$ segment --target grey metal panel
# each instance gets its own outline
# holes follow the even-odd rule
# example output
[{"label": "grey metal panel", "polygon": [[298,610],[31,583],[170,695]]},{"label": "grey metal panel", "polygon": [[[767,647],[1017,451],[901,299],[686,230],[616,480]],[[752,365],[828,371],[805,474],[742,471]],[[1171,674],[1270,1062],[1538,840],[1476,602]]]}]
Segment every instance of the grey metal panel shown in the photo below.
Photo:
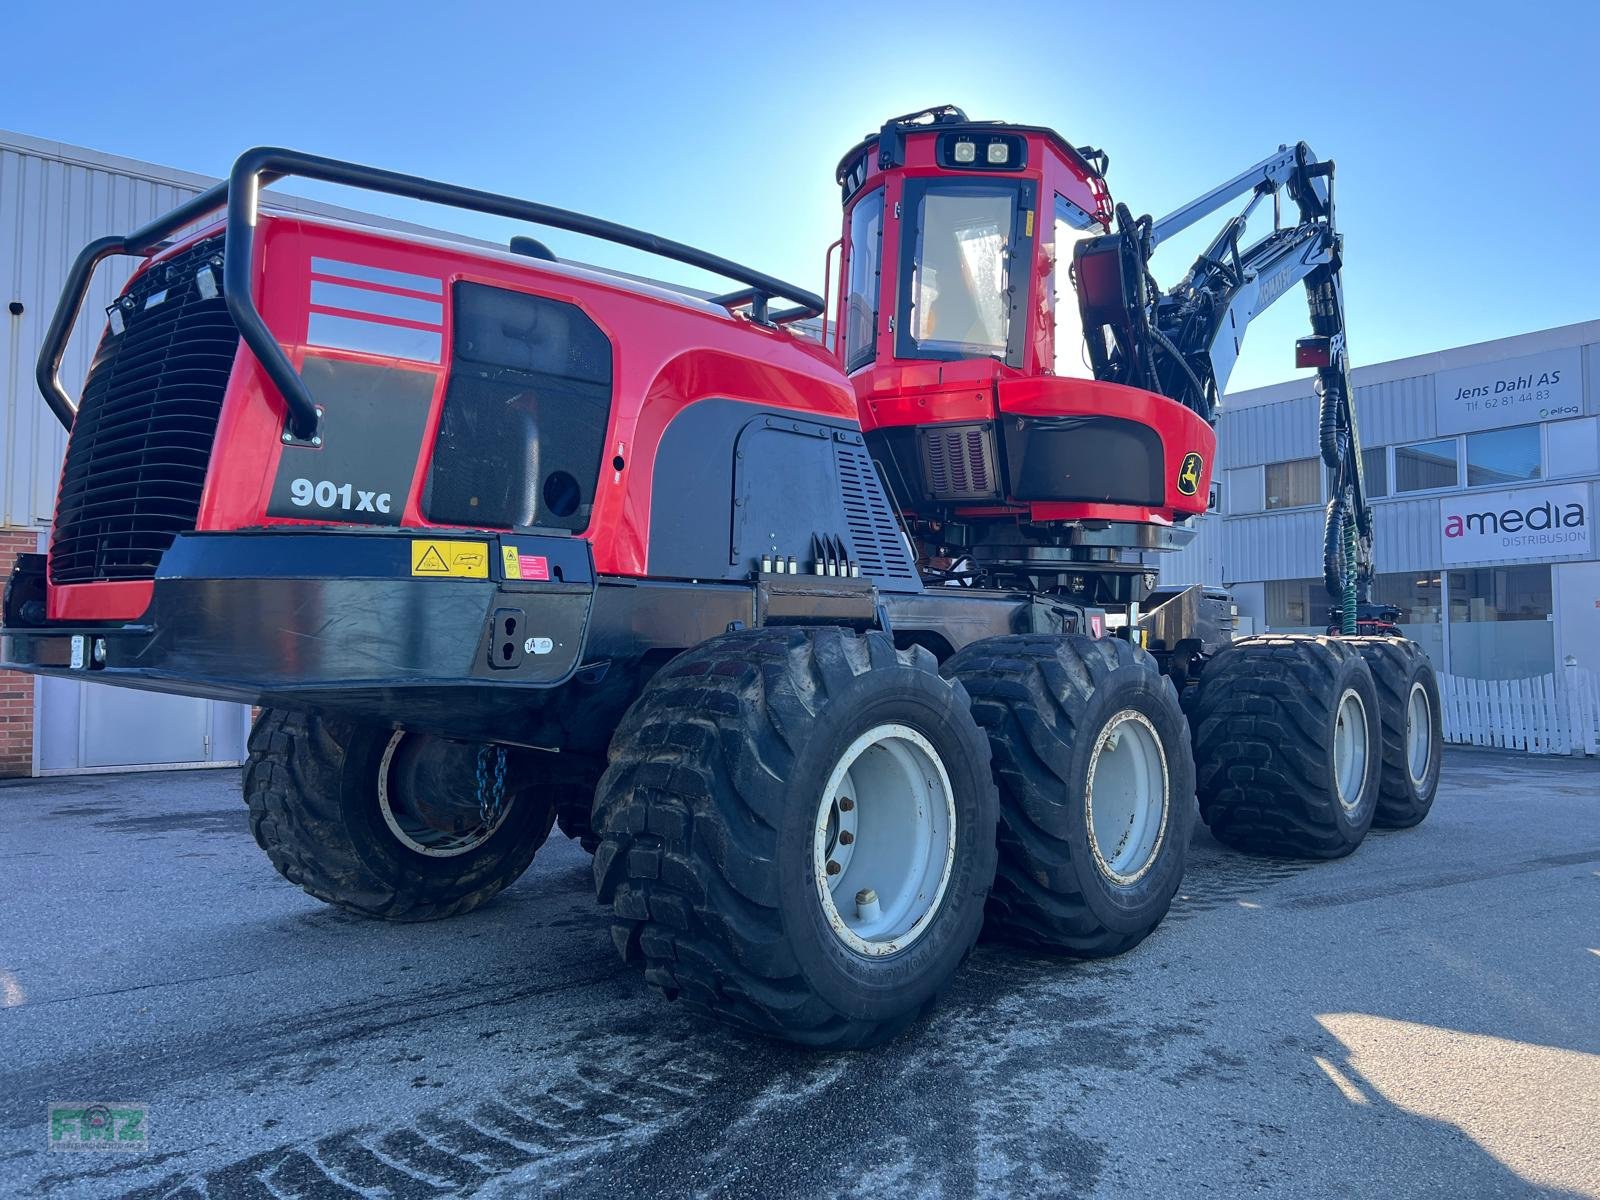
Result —
[{"label": "grey metal panel", "polygon": [[1374,521],[1374,565],[1378,573],[1437,568],[1442,562],[1439,500],[1437,496],[1377,503],[1373,505]]},{"label": "grey metal panel", "polygon": [[1433,436],[1436,426],[1432,375],[1423,375],[1355,387],[1357,419],[1363,446],[1393,445],[1425,440]]},{"label": "grey metal panel", "polygon": [[[1230,468],[1291,460],[1318,455],[1319,403],[1310,393],[1300,397],[1278,400],[1243,409],[1225,410],[1218,429],[1220,466]],[[1357,417],[1364,446],[1379,446],[1424,440],[1433,436],[1434,422],[1432,375],[1406,378],[1355,388]]]},{"label": "grey metal panel", "polygon": [[84,693],[81,720],[82,754],[79,766],[91,768],[203,762],[207,757],[207,738],[211,718],[207,701],[182,696],[140,692],[97,684],[87,684]]},{"label": "grey metal panel", "polygon": [[[34,359],[71,261],[83,244],[105,234],[130,230],[186,200],[195,191],[0,147],[0,287],[3,303],[21,302],[23,314],[4,316],[8,323],[0,372],[5,418],[0,455],[0,522],[13,527],[48,523],[53,514],[53,500],[66,435],[39,397],[33,379]],[[132,260],[112,260],[98,272],[61,372],[69,392],[78,392],[104,325],[101,315],[133,270]]]},{"label": "grey metal panel", "polygon": [[1224,582],[1240,580],[1253,581],[1321,577],[1321,560],[1323,511],[1319,508],[1231,518],[1227,520],[1223,548]]},{"label": "grey metal panel", "polygon": [[1225,520],[1218,514],[1200,517],[1196,523],[1196,535],[1188,545],[1179,551],[1151,555],[1146,559],[1158,567],[1161,587],[1186,586],[1198,583],[1217,584],[1223,580],[1222,554]]},{"label": "grey metal panel", "polygon": [[1600,342],[1585,346],[1584,358],[1585,412],[1589,414],[1600,414]]},{"label": "grey metal panel", "polygon": [[1220,465],[1225,468],[1262,464],[1314,456],[1318,453],[1317,402],[1309,393],[1304,396],[1233,411],[1225,410],[1218,431]]}]

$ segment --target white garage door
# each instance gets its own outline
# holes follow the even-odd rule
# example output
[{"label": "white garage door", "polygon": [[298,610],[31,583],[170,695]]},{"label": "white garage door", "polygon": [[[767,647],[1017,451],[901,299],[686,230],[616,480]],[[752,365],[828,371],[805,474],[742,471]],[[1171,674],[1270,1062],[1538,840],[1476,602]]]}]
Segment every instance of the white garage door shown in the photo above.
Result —
[{"label": "white garage door", "polygon": [[218,765],[243,761],[250,711],[243,706],[43,677],[39,678],[35,736],[40,772],[63,772],[161,766]]}]

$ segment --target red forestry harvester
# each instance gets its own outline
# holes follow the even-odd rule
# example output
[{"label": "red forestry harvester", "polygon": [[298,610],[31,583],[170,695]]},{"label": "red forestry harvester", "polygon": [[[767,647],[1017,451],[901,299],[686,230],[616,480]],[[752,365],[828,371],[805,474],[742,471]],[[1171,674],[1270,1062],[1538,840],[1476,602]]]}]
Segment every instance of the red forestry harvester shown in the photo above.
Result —
[{"label": "red forestry harvester", "polygon": [[[838,304],[693,247],[537,203],[279,149],[249,150],[223,183],[144,228],[90,244],[74,265],[39,364],[43,395],[70,433],[49,554],[21,557],[4,597],[5,656],[26,671],[261,705],[244,780],[253,831],[276,868],[321,900],[394,921],[444,917],[478,906],[523,872],[555,822],[589,849],[619,951],[663,992],[755,1029],[814,1045],[862,1045],[894,1034],[943,991],[982,928],[1038,949],[1092,957],[1129,949],[1159,924],[1181,879],[1195,808],[1221,840],[1254,851],[1332,858],[1354,850],[1371,824],[1414,825],[1432,804],[1440,758],[1437,684],[1419,649],[1399,637],[1231,637],[1233,606],[1219,589],[1156,590],[1158,552],[1180,546],[1208,506],[1218,402],[1249,320],[1297,282],[1307,285],[1312,328],[1297,361],[1317,368],[1323,457],[1332,480],[1324,558],[1345,634],[1372,627],[1370,531],[1347,371],[1331,166],[1296,144],[1156,222],[1111,202],[1104,155],[1042,128],[974,121],[948,106],[891,120],[845,155]],[[710,300],[561,262],[529,237],[504,252],[261,209],[260,187],[293,174],[601,237],[727,276],[738,289]],[[58,368],[97,263],[115,254],[142,260],[114,305],[78,403],[61,387]],[[1147,264],[1163,239],[1237,199],[1246,203],[1171,291],[1156,287]],[[1247,242],[1244,217],[1267,201],[1272,232]]]}]

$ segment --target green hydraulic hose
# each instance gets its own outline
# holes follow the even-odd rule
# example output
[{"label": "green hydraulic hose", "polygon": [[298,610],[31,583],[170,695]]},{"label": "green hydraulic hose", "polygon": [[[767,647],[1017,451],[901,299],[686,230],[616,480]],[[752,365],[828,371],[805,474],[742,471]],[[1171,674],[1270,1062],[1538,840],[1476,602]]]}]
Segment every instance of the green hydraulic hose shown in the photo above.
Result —
[{"label": "green hydraulic hose", "polygon": [[1343,585],[1342,632],[1346,636],[1354,636],[1358,633],[1357,618],[1357,534],[1353,514],[1344,524],[1344,561],[1345,567]]}]

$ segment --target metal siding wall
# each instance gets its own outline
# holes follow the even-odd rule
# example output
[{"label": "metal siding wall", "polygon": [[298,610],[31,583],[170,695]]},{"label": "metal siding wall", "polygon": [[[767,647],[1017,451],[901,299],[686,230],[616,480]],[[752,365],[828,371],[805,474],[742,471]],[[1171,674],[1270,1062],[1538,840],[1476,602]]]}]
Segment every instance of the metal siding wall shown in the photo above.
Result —
[{"label": "metal siding wall", "polygon": [[1159,568],[1161,587],[1188,586],[1198,583],[1215,584],[1222,582],[1222,545],[1225,522],[1218,514],[1198,518],[1196,537],[1181,551],[1148,556],[1147,561],[1153,561]]},{"label": "metal siding wall", "polygon": [[1322,577],[1321,557],[1324,514],[1320,508],[1231,518],[1225,523],[1223,568],[1224,582]]},{"label": "metal siding wall", "polygon": [[1586,401],[1584,411],[1588,414],[1600,414],[1600,342],[1585,346],[1584,361],[1584,387]]},{"label": "metal siding wall", "polygon": [[1393,502],[1379,502],[1373,505],[1374,521],[1374,557],[1376,572],[1384,573],[1436,568],[1440,562],[1440,511],[1438,498],[1420,498]]},{"label": "metal siding wall", "polygon": [[[5,412],[4,441],[0,448],[0,523],[16,526],[48,524],[52,518],[54,493],[66,435],[40,398],[33,379],[36,355],[73,257],[88,242],[105,234],[128,232],[195,194],[193,190],[0,146],[0,286],[5,293],[0,302],[20,301],[25,308],[21,317],[5,314],[9,324],[0,374]],[[62,379],[71,393],[79,392],[103,327],[100,314],[111,303],[135,265],[132,259],[112,259],[99,269],[62,369]]]},{"label": "metal siding wall", "polygon": [[1232,411],[1225,410],[1218,429],[1220,465],[1226,469],[1310,457],[1318,454],[1318,404],[1312,395]]},{"label": "metal siding wall", "polygon": [[1433,437],[1436,426],[1432,375],[1412,377],[1355,388],[1357,420],[1363,446],[1381,446],[1421,441]]}]

